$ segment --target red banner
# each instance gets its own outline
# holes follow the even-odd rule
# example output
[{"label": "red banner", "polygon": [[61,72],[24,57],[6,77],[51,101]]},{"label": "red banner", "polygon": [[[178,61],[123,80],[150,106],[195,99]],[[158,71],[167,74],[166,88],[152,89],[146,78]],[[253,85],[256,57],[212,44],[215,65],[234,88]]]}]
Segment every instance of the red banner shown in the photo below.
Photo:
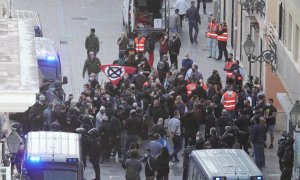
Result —
[{"label": "red banner", "polygon": [[114,85],[118,85],[120,81],[124,75],[125,73],[130,74],[132,74],[136,72],[136,68],[127,66],[122,66],[110,64],[108,65],[102,65],[100,66],[100,70],[107,76],[112,83]]}]

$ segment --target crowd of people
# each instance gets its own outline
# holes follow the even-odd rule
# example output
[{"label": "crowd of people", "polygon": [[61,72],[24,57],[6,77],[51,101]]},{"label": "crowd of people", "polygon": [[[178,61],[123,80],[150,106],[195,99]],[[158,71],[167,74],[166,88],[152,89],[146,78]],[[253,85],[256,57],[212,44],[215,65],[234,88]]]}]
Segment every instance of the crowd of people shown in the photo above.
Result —
[{"label": "crowd of people", "polygon": [[[146,180],[166,180],[170,171],[169,162],[179,163],[180,159],[178,153],[183,149],[183,180],[187,179],[189,155],[194,149],[227,148],[242,148],[249,154],[248,146],[253,146],[255,162],[261,170],[265,165],[264,147],[268,144],[269,148],[273,148],[277,109],[273,106],[273,98],[265,99],[259,79],[249,76],[247,80],[243,80],[240,69],[239,62],[234,60],[232,54],[227,55],[224,70],[227,77],[220,77],[219,70],[212,70],[212,74],[205,80],[196,63],[186,53],[179,69],[177,57],[179,53],[181,44],[178,34],[174,33],[170,41],[165,34],[160,40],[160,58],[155,69],[154,65],[155,35],[151,33],[147,39],[141,33],[131,43],[124,32],[117,41],[119,49],[119,60],[115,61],[115,65],[135,67],[137,72],[129,74],[125,73],[118,85],[111,82],[99,85],[98,78],[101,62],[96,56],[99,49],[99,41],[95,33],[95,29],[91,29],[91,35],[86,39],[87,57],[83,71],[83,78],[87,73],[90,79],[85,83],[78,101],[71,93],[65,100],[61,82],[56,82],[52,91],[50,81],[44,80],[37,101],[27,112],[28,120],[22,122],[24,132],[45,130],[82,133],[81,144],[84,167],[87,166],[87,156],[92,163],[96,174],[95,180],[100,180],[100,170],[99,163],[105,163],[112,157],[122,159],[122,167],[126,169],[125,179],[130,180],[138,180],[144,163]],[[284,150],[280,157],[285,157],[285,163],[281,163],[283,172],[291,169]],[[139,149],[141,146],[145,147],[145,155],[141,157]],[[61,103],[53,103],[57,97]],[[267,142],[267,131],[271,136]],[[148,53],[149,57],[144,56]]]}]

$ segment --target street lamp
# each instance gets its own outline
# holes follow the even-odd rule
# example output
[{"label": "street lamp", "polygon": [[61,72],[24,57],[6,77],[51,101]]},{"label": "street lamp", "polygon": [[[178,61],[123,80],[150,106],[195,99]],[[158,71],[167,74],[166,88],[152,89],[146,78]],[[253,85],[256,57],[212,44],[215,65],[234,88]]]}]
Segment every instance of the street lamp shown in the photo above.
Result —
[{"label": "street lamp", "polygon": [[299,101],[300,100],[296,101],[292,108],[290,112],[290,132],[293,132],[294,131],[298,133],[300,132],[300,105]]},{"label": "street lamp", "polygon": [[245,53],[248,57],[249,67],[249,75],[251,75],[251,60],[255,47],[255,45],[252,39],[251,40],[251,35],[249,34],[248,33],[247,38],[244,43],[243,46]]}]

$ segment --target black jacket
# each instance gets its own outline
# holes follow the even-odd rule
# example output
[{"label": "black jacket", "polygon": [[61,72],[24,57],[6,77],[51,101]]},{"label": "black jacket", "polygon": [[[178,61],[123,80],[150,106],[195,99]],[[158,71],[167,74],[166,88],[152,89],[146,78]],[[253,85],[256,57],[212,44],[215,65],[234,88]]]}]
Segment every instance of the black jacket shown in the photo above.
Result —
[{"label": "black jacket", "polygon": [[201,21],[198,9],[194,7],[189,7],[191,8],[187,9],[186,14],[186,18],[187,18],[189,22],[196,22],[201,23]]},{"label": "black jacket", "polygon": [[174,54],[179,55],[181,45],[181,41],[179,37],[174,38],[176,39],[172,38],[174,39],[170,40],[169,47],[169,52],[170,54]]},{"label": "black jacket", "polygon": [[136,116],[132,116],[128,118],[126,122],[125,128],[126,128],[128,134],[138,134],[140,135],[142,128],[142,120],[140,119]]},{"label": "black jacket", "polygon": [[112,116],[111,120],[110,121],[111,126],[112,128],[112,132],[111,130],[112,137],[119,136],[120,136],[120,135],[122,132],[122,126],[121,122],[116,116]]},{"label": "black jacket", "polygon": [[161,177],[160,176],[168,175],[170,170],[169,164],[170,158],[171,157],[165,157],[161,155],[158,155],[156,159],[156,170],[158,174],[157,176]]},{"label": "black jacket", "polygon": [[85,42],[85,46],[88,51],[95,51],[97,54],[99,51],[99,40],[97,36],[94,34],[92,33],[88,36],[87,37]]}]

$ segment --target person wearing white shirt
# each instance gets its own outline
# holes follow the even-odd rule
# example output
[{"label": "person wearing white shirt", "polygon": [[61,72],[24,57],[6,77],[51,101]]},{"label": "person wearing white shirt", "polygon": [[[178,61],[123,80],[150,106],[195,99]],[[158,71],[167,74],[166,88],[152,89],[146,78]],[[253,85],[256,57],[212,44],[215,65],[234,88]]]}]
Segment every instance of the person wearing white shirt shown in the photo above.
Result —
[{"label": "person wearing white shirt", "polygon": [[185,80],[196,79],[194,80],[198,81],[202,79],[203,81],[203,77],[202,72],[201,74],[198,70],[198,67],[195,63],[194,65],[193,63],[192,68],[189,69],[186,74],[185,79]]},{"label": "person wearing white shirt", "polygon": [[182,30],[182,22],[186,13],[186,11],[189,7],[187,0],[177,0],[174,6],[176,10],[177,8],[179,11],[179,13],[178,13],[180,16],[180,27]]},{"label": "person wearing white shirt", "polygon": [[182,146],[181,135],[181,126],[179,118],[180,118],[180,113],[177,109],[174,113],[174,117],[173,118],[169,120],[168,125],[168,129],[171,136],[172,141],[173,143],[174,151],[171,155],[171,158],[174,158],[174,162],[179,162],[179,160],[177,156],[177,153],[181,150]]}]

